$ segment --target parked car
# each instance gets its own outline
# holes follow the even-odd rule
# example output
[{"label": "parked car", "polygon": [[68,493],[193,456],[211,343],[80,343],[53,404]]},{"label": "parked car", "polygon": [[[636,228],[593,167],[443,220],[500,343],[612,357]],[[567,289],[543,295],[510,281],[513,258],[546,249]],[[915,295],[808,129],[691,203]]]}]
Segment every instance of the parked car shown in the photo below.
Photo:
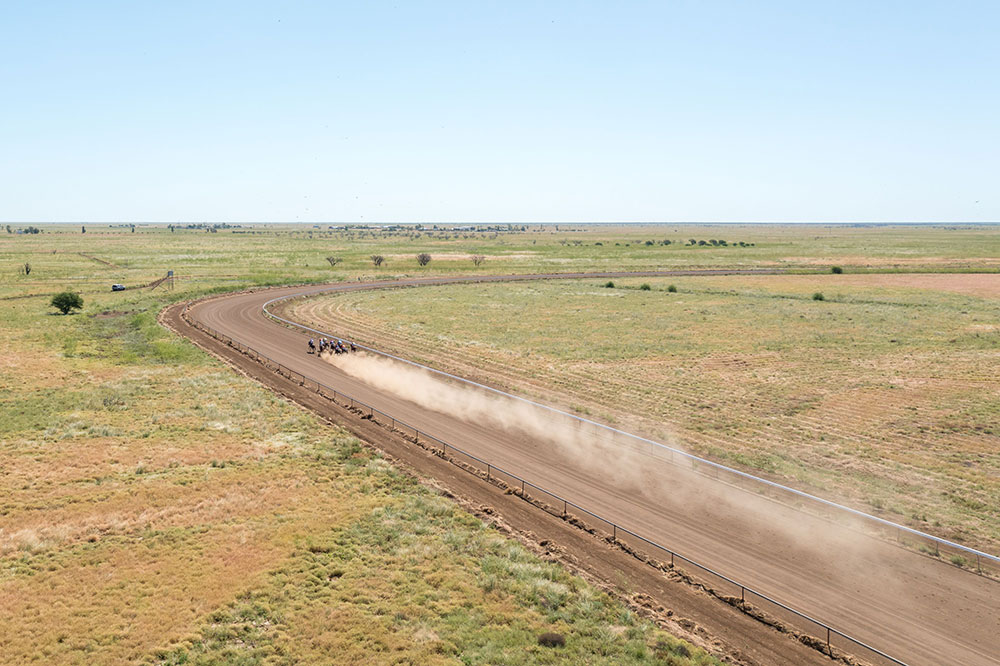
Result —
[{"label": "parked car", "polygon": [[121,284],[113,284],[111,288],[113,292],[114,291],[123,291],[126,289],[125,285]]}]

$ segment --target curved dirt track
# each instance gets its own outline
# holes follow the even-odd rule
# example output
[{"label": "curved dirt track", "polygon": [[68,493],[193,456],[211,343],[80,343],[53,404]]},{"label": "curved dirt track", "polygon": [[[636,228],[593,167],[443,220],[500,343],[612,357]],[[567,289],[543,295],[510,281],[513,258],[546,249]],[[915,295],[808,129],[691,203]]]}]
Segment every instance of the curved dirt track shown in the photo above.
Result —
[{"label": "curved dirt track", "polygon": [[824,622],[915,666],[945,664],[1000,665],[1000,585],[949,565],[855,533],[749,495],[705,486],[705,482],[685,477],[668,465],[645,461],[641,473],[609,477],[601,461],[585,460],[566,451],[482,422],[471,422],[382,392],[332,366],[304,353],[306,336],[264,318],[260,306],[271,299],[297,294],[471,281],[676,275],[686,272],[651,272],[423,279],[274,289],[209,300],[191,307],[190,317],[254,348],[281,363],[538,484]]}]

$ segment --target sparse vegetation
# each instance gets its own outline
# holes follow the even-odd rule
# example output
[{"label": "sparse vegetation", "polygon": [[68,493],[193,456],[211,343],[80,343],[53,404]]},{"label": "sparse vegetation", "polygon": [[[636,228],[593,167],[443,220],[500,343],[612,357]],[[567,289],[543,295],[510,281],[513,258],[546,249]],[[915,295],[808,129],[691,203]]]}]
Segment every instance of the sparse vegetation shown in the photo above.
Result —
[{"label": "sparse vegetation", "polygon": [[[38,267],[29,286],[10,269],[0,279],[1,296],[46,295],[0,300],[0,334],[17,352],[7,360],[0,424],[3,510],[0,557],[5,602],[0,609],[3,660],[13,663],[316,663],[331,657],[367,664],[376,645],[392,645],[392,658],[413,663],[447,662],[462,655],[480,663],[535,663],[547,654],[567,663],[583,663],[596,654],[609,663],[645,663],[653,652],[672,655],[686,666],[719,663],[646,621],[632,617],[624,634],[613,633],[629,613],[619,602],[533,554],[401,473],[347,434],[293,407],[160,327],[155,315],[167,302],[252,286],[331,279],[320,232],[233,228],[128,226],[69,225],[34,236],[10,234],[0,248],[10,268],[29,260]],[[372,270],[366,258],[377,246],[388,263],[415,255],[410,238],[399,235],[390,250],[382,234],[354,238],[338,267],[353,279]],[[97,253],[117,265],[114,280],[144,285],[171,268],[180,276],[173,291],[137,289],[111,294],[106,267],[76,252]],[[78,279],[88,310],[79,317],[47,317],[45,303],[71,279]],[[468,270],[467,244],[499,243],[512,237],[460,239],[449,233],[455,252],[433,253],[435,271]],[[505,258],[497,270],[543,265],[551,245],[539,243],[540,257]],[[538,645],[538,636],[550,630],[564,636],[566,645],[552,649]]]},{"label": "sparse vegetation", "polygon": [[[695,452],[749,469],[758,469],[819,494],[870,507],[895,520],[993,550],[1000,539],[1000,462],[980,456],[979,443],[1000,437],[1000,414],[982,385],[1000,347],[1000,333],[991,323],[1000,320],[1000,275],[807,275],[674,278],[648,282],[656,290],[675,286],[684,297],[650,300],[638,294],[639,280],[616,280],[617,298],[597,298],[570,282],[434,287],[434,297],[414,300],[410,294],[358,294],[328,299],[346,305],[338,310],[338,326],[405,357],[426,360],[464,376],[484,377],[500,362],[509,384],[535,398],[588,406],[604,419],[623,420],[655,436],[665,422],[672,438]],[[809,307],[813,293],[836,279],[836,309]],[[318,299],[299,305],[300,316],[322,320],[328,306]],[[933,516],[935,521],[915,521],[912,516]]]}]

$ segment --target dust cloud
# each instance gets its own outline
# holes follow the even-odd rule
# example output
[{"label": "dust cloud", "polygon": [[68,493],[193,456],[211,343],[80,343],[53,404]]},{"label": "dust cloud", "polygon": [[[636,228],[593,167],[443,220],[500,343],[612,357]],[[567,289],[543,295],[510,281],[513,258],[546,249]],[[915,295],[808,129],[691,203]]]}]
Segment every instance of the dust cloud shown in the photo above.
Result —
[{"label": "dust cloud", "polygon": [[[506,435],[502,439],[490,441],[490,451],[477,450],[464,442],[447,442],[502,467],[509,457],[535,454],[533,463],[549,468],[562,467],[571,475],[591,477],[591,494],[602,502],[619,502],[637,497],[656,506],[658,512],[701,534],[714,528],[729,534],[735,525],[751,543],[784,543],[788,555],[816,560],[836,548],[842,565],[853,568],[861,564],[852,555],[866,559],[863,544],[870,540],[851,530],[831,530],[828,522],[805,520],[802,514],[759,495],[722,483],[691,470],[681,455],[628,434],[585,422],[548,408],[493,393],[389,358],[363,353],[324,356],[324,360],[373,387],[426,408]],[[539,478],[519,468],[508,470],[555,492],[562,492],[555,475]],[[585,497],[568,497],[587,507],[591,502]],[[519,449],[508,456],[503,453],[505,448]]]},{"label": "dust cloud", "polygon": [[[613,474],[621,482],[634,475],[634,467],[626,473],[621,469],[623,448],[650,449],[654,446],[636,439],[539,405],[492,393],[392,359],[362,352],[354,354],[323,356],[326,360],[350,375],[374,387],[410,401],[424,408],[457,417],[465,421],[509,433],[518,439],[528,439],[536,445],[576,458],[583,454],[583,462],[600,461],[599,467],[604,474]],[[458,442],[448,442],[460,446]]]}]

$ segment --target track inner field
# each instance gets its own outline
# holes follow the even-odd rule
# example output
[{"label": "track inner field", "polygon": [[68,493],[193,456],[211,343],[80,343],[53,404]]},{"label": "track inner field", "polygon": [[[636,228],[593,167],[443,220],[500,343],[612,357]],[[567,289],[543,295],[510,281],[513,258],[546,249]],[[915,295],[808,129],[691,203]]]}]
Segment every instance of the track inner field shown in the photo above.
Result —
[{"label": "track inner field", "polygon": [[[193,306],[191,317],[255,348],[296,371],[304,373],[484,459],[494,462],[603,516],[609,518],[911,664],[1000,664],[1000,585],[943,563],[837,527],[792,510],[742,494],[743,500],[717,496],[701,487],[694,487],[671,465],[650,460],[640,475],[612,481],[594,464],[527,436],[422,407],[374,387],[304,353],[306,335],[276,324],[262,316],[261,305],[275,297],[331,290],[328,286],[275,289],[215,299]],[[450,283],[456,279],[439,279],[335,285],[332,289],[340,290]]]}]

